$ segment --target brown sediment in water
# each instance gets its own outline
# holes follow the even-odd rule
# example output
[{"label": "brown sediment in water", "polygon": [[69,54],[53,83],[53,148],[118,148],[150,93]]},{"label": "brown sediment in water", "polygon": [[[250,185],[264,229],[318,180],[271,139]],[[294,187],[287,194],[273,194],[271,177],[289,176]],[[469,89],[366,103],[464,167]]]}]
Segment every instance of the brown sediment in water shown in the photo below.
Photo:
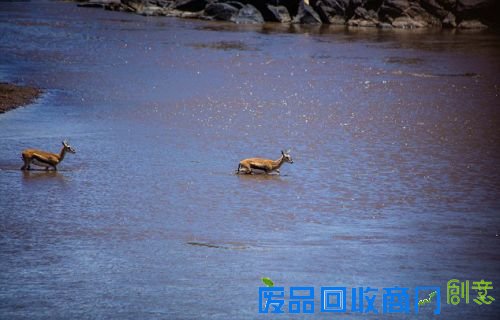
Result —
[{"label": "brown sediment in water", "polygon": [[0,83],[0,114],[22,106],[32,103],[35,99],[39,97],[42,91],[41,89],[27,86],[20,86],[8,83]]}]

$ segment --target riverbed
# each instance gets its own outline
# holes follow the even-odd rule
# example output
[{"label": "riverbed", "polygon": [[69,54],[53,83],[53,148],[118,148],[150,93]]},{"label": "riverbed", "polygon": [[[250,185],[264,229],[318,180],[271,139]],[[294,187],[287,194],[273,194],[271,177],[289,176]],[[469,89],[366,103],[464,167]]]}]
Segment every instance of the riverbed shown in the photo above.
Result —
[{"label": "riverbed", "polygon": [[[321,311],[321,287],[346,287],[348,310],[335,316],[346,318],[435,318],[494,319],[499,314],[500,226],[500,138],[500,36],[493,31],[401,30],[353,29],[332,26],[305,27],[268,24],[255,26],[143,16],[85,8],[62,2],[0,2],[0,82],[10,82],[42,88],[45,93],[34,104],[0,115],[0,319],[235,319],[276,318],[270,314],[259,314],[259,290],[262,277],[269,277],[286,292],[283,318],[333,318],[331,313]],[[65,157],[57,172],[21,171],[21,150],[33,147],[58,153],[64,138],[78,151]],[[494,288],[487,293],[498,301],[480,306],[472,300],[478,293],[471,289],[470,303],[446,304],[446,284],[450,280],[491,281]],[[295,163],[282,165],[281,175],[234,175],[240,159],[257,156],[276,159],[289,148]],[[412,304],[409,313],[382,313],[383,288],[408,287]],[[314,288],[315,315],[289,314],[289,289],[298,286]],[[352,312],[351,288],[378,288],[377,314]],[[440,287],[441,315],[433,316],[433,305],[414,313],[414,289],[420,286]]]}]

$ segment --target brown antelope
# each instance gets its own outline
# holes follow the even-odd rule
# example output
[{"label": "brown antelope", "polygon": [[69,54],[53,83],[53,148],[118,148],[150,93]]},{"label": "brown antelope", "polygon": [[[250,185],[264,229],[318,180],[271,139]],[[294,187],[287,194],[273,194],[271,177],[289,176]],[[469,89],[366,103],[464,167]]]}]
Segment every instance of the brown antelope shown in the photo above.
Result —
[{"label": "brown antelope", "polygon": [[66,140],[62,142],[63,146],[59,154],[47,152],[35,149],[25,149],[22,153],[22,157],[24,164],[20,170],[30,170],[30,165],[33,164],[41,167],[45,167],[45,170],[48,170],[50,166],[57,172],[57,165],[64,159],[66,152],[76,153],[76,150],[69,145]]},{"label": "brown antelope", "polygon": [[250,158],[242,160],[239,163],[238,168],[236,173],[241,173],[252,174],[254,170],[259,170],[263,171],[268,174],[274,171],[275,172],[280,173],[279,169],[283,163],[287,162],[292,164],[293,161],[289,153],[290,151],[289,149],[287,152],[281,151],[281,156],[278,160],[274,160],[259,158]]}]

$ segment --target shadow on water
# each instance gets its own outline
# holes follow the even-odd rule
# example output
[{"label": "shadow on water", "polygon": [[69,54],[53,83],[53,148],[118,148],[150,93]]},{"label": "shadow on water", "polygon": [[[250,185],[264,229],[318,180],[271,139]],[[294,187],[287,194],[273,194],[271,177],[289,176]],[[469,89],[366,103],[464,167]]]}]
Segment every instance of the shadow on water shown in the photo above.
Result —
[{"label": "shadow on water", "polygon": [[274,188],[277,186],[283,187],[289,184],[290,181],[287,179],[287,175],[282,173],[280,174],[268,174],[264,173],[246,174],[239,174],[235,173],[235,174],[239,181],[245,188],[249,188],[254,191],[262,190],[266,190],[269,188]]},{"label": "shadow on water", "polygon": [[425,61],[424,59],[415,57],[398,57],[390,56],[392,57],[387,57],[385,60],[386,63],[394,64],[411,65],[415,65],[424,63]]},{"label": "shadow on water", "polygon": [[241,51],[257,51],[258,49],[249,46],[243,42],[241,41],[217,41],[219,42],[203,43],[195,43],[187,45],[190,46],[196,49],[210,49],[228,51],[232,50]]},{"label": "shadow on water", "polygon": [[191,246],[201,247],[217,249],[236,250],[244,250],[249,248],[247,245],[230,243],[222,245],[220,244],[211,243],[205,242],[192,241],[188,241],[187,244]]},{"label": "shadow on water", "polygon": [[290,24],[274,23],[270,22],[262,24],[236,24],[227,22],[211,21],[212,22],[207,22],[202,25],[195,28],[196,30],[222,32],[254,32],[266,35],[281,34],[319,34],[344,32],[349,29],[345,26],[331,25],[308,25]]},{"label": "shadow on water", "polygon": [[275,173],[267,174],[263,172],[259,172],[250,174],[240,173],[235,172],[235,175],[239,178],[244,180],[245,181],[280,181],[282,177],[287,175],[283,175]]},{"label": "shadow on water", "polygon": [[[432,52],[437,52],[459,50],[467,50],[470,46],[471,40],[482,43],[475,49],[498,48],[499,44],[493,37],[494,31],[486,29],[470,30],[448,30],[423,28],[410,30],[406,29],[395,29],[363,28],[334,25],[306,25],[271,23],[256,25],[236,25],[232,23],[212,21],[196,27],[195,30],[207,31],[241,33],[242,32],[252,32],[264,35],[285,35],[302,34],[310,36],[315,42],[332,44],[358,42],[367,42],[366,47],[389,49],[414,49]],[[406,63],[420,63],[418,60],[403,62]],[[452,40],[442,40],[448,38]]]},{"label": "shadow on water", "polygon": [[27,183],[34,182],[56,181],[65,183],[66,178],[60,171],[47,170],[49,171],[37,169],[36,170],[32,170],[22,171],[22,175],[23,181]]}]

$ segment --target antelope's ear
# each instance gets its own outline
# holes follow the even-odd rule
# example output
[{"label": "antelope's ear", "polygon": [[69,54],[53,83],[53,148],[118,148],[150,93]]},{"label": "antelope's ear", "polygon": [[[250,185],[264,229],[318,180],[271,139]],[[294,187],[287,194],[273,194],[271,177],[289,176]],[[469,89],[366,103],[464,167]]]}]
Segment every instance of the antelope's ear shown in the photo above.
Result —
[{"label": "antelope's ear", "polygon": [[286,152],[288,155],[291,151],[291,149],[288,149]]},{"label": "antelope's ear", "polygon": [[281,154],[284,155],[284,151],[282,150],[281,149]]},{"label": "antelope's ear", "polygon": [[64,146],[66,146],[66,141],[64,139],[62,142],[63,147]]}]

